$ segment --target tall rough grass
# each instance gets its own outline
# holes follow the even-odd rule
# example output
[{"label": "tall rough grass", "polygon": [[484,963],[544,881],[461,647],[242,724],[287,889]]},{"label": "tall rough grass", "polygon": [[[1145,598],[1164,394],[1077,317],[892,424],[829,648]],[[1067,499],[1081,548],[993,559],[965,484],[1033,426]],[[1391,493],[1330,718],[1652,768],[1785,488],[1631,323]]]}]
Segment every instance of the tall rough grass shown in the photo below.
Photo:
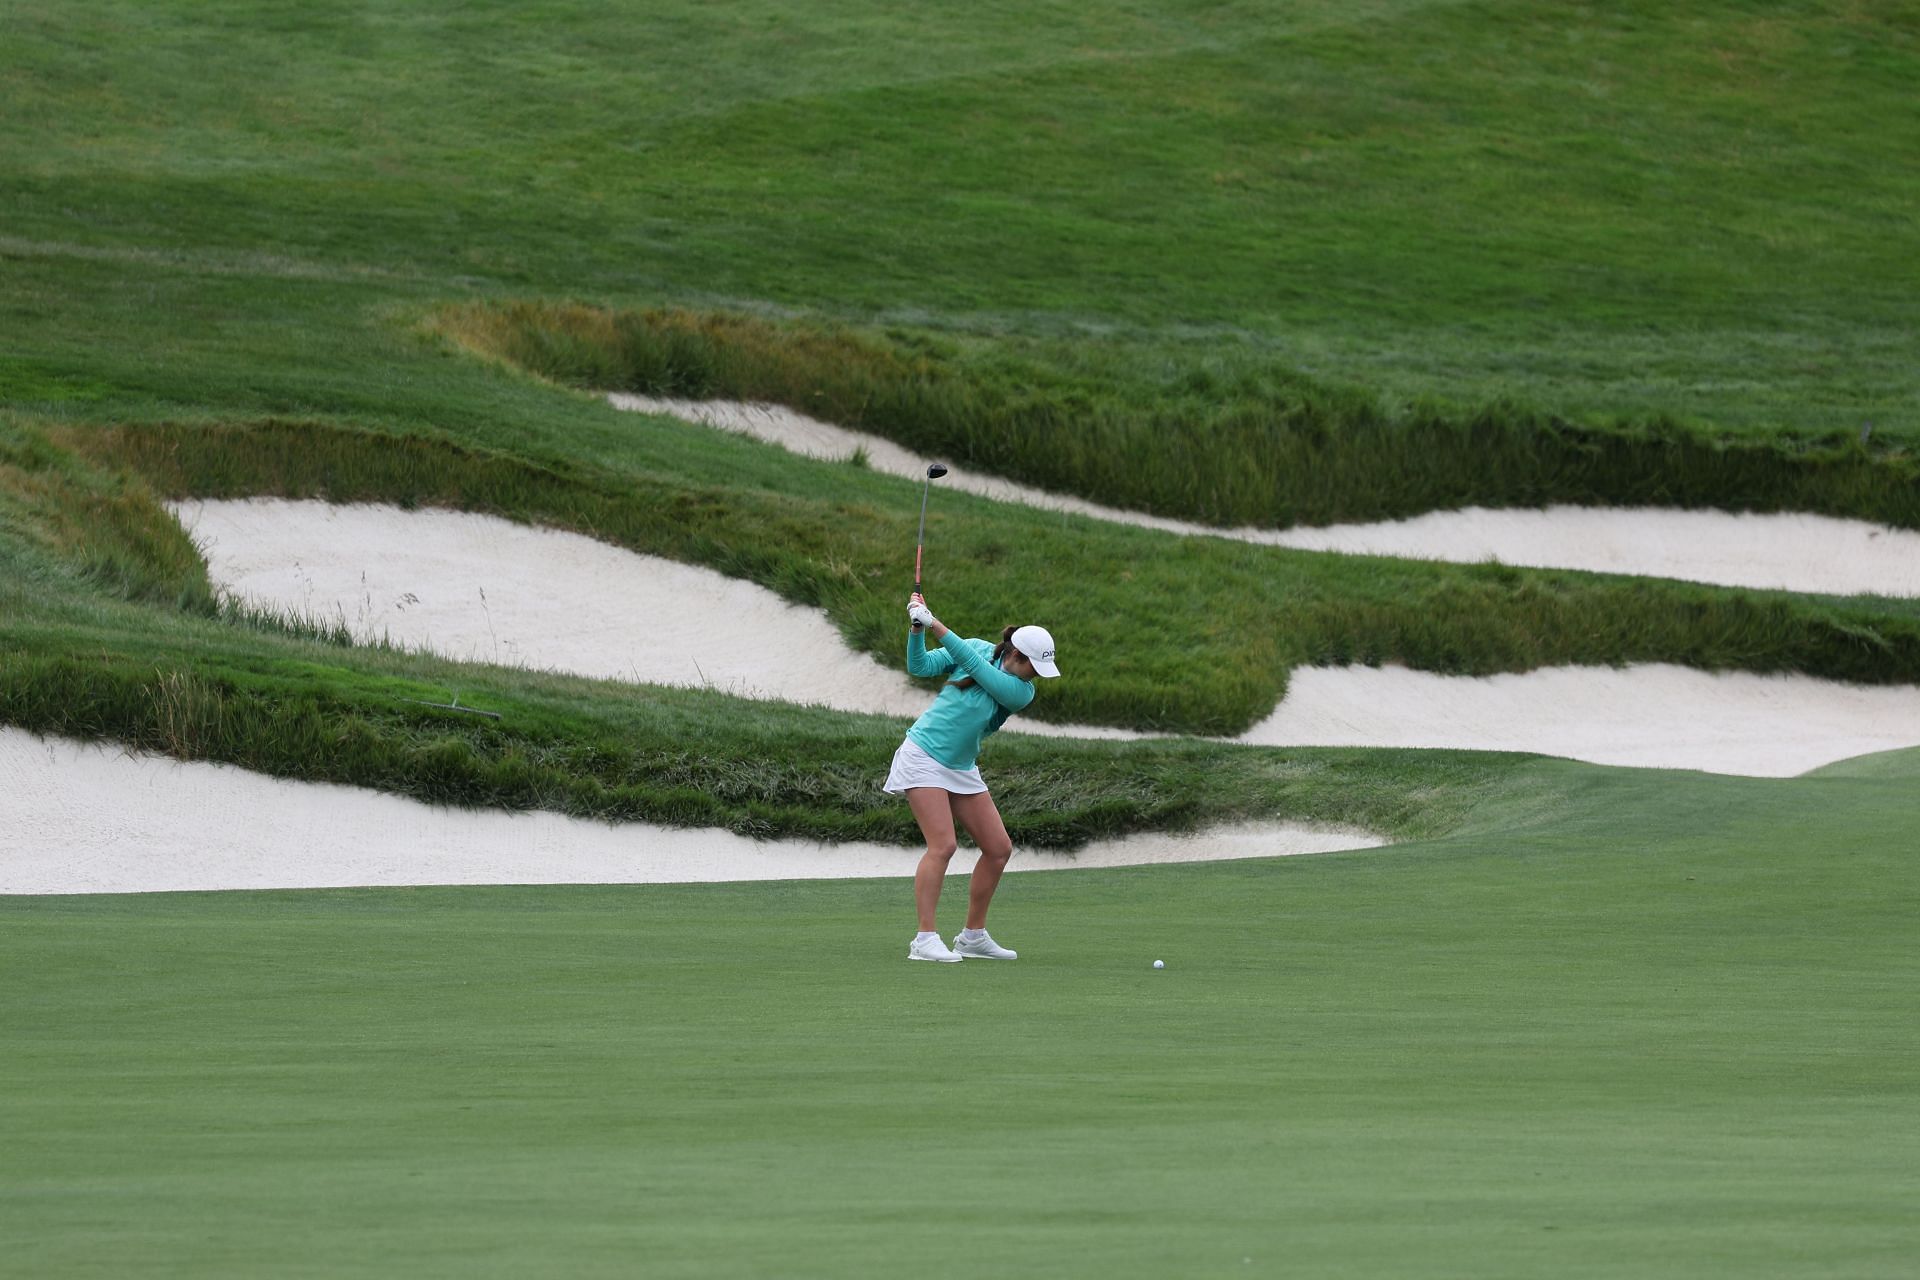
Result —
[{"label": "tall rough grass", "polygon": [[[510,809],[543,809],[593,819],[727,828],[750,836],[913,843],[919,835],[907,810],[878,792],[875,776],[900,732],[897,722],[802,708],[752,705],[704,691],[630,691],[622,696],[590,682],[545,680],[540,690],[487,673],[467,673],[467,691],[504,714],[500,721],[464,718],[404,700],[440,701],[445,692],[419,681],[267,650],[245,657],[151,647],[135,652],[97,642],[11,651],[0,627],[0,723],[83,740],[105,739],[180,758],[221,761],[271,775],[363,786],[434,803]],[[996,794],[1023,847],[1072,849],[1094,838],[1141,830],[1176,830],[1257,816],[1352,825],[1402,837],[1438,836],[1455,826],[1517,766],[1512,757],[1440,752],[1278,751],[1186,742],[1111,744],[1008,739],[997,750],[1008,775]]]},{"label": "tall rough grass", "polygon": [[254,630],[304,639],[339,648],[350,648],[358,644],[365,647],[396,648],[386,636],[358,641],[344,616],[326,616],[314,613],[259,605],[222,594],[219,605],[219,615],[223,622]]},{"label": "tall rough grass", "polygon": [[1391,410],[1361,391],[1320,385],[1272,362],[1226,348],[1188,361],[1142,362],[1138,352],[1082,340],[1071,354],[1011,340],[963,339],[892,329],[883,332],[725,312],[612,310],[576,304],[521,301],[465,304],[442,310],[433,326],[458,344],[572,386],[666,396],[769,401],[1033,485],[1120,507],[1215,524],[1277,527],[1394,518],[1469,505],[1524,507],[1560,503],[1815,512],[1920,528],[1920,459],[1898,448],[1872,448],[1851,433],[1727,437],[1667,419],[1622,424],[1580,424],[1504,402],[1466,409],[1420,404]]},{"label": "tall rough grass", "polygon": [[0,422],[0,520],[17,535],[36,543],[70,573],[113,596],[133,601],[167,604],[206,614],[218,607],[199,552],[147,484],[125,468],[90,466],[69,450],[56,446],[44,432],[16,423]]},{"label": "tall rough grass", "polygon": [[[1444,673],[1488,674],[1570,663],[1671,662],[1709,670],[1796,671],[1859,682],[1920,682],[1920,615],[1875,601],[1854,602],[1561,572],[1335,557],[1098,525],[1062,527],[1058,517],[1021,510],[941,527],[952,560],[938,587],[950,617],[1000,625],[1010,580],[1021,583],[1021,598],[1055,601],[1049,624],[1099,657],[1074,679],[1050,688],[1036,713],[1046,718],[1208,734],[1237,734],[1269,711],[1284,692],[1288,669],[1302,663],[1400,663]],[[107,465],[131,468],[168,496],[272,496],[456,507],[570,529],[634,550],[696,563],[767,586],[787,599],[824,608],[854,645],[890,665],[900,660],[898,584],[882,571],[911,540],[918,506],[906,490],[890,510],[877,480],[874,504],[819,501],[746,489],[703,489],[652,478],[536,463],[441,441],[295,421],[213,427],[182,425],[63,430],[58,441]]]}]

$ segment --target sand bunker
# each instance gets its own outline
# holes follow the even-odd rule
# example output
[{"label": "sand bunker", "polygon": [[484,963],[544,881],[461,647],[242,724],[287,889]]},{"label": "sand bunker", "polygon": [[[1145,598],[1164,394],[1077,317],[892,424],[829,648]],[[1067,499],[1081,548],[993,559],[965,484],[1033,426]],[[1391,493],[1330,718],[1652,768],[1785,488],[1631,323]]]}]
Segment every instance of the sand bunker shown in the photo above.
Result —
[{"label": "sand bunker", "polygon": [[1790,777],[1841,759],[1920,744],[1920,688],[1843,685],[1799,675],[1714,674],[1672,665],[1649,664],[1624,668],[1564,667],[1482,678],[1447,677],[1398,667],[1295,670],[1280,708],[1238,740],[1249,744],[1469,748],[1566,756],[1598,764],[1695,770],[1762,777]]},{"label": "sand bunker", "polygon": [[[1213,536],[1297,549],[1474,563],[1492,560],[1514,565],[1674,578],[1713,584],[1843,595],[1920,596],[1920,533],[1855,521],[1808,515],[1743,514],[1663,509],[1603,509],[1556,506],[1540,510],[1465,510],[1433,513],[1405,521],[1282,530],[1244,528],[1227,530],[1115,509],[955,468],[939,484],[995,499],[1193,536]],[[842,459],[863,448],[875,470],[919,481],[928,460],[884,439],[821,423],[782,406],[661,399],[614,393],[609,400],[621,409],[663,414],[748,435],[812,458]]]},{"label": "sand bunker", "polygon": [[[641,555],[573,533],[454,511],[264,499],[173,504],[174,512],[206,556],[212,578],[223,591],[255,605],[345,626],[361,642],[381,640],[459,660],[550,670],[602,679],[708,688],[736,696],[911,718],[924,710],[931,696],[908,681],[901,666],[883,666],[849,646],[823,612],[787,603],[758,585],[672,560]],[[1056,736],[1125,737],[1126,732],[1098,726],[1059,726],[1028,720],[1007,730]]]},{"label": "sand bunker", "polygon": [[[635,681],[709,686],[732,693],[910,718],[925,706],[928,694],[863,655],[851,652],[821,613],[787,604],[760,587],[566,533],[456,512],[263,500],[183,504],[176,510],[207,552],[214,581],[252,603],[346,624],[362,639],[381,637],[450,656]],[[600,824],[543,813],[513,815],[438,808],[359,789],[274,780],[229,767],[145,757],[0,729],[0,791],[9,802],[0,838],[0,893],[50,893],[421,884],[620,883],[911,875],[917,849],[754,841],[722,831]],[[1601,763],[1784,777],[1852,756],[1920,745],[1920,689],[1845,686],[1798,676],[1714,675],[1665,665],[1621,669],[1565,668],[1481,679],[1436,676],[1393,667],[1296,670],[1285,702],[1239,741],[1258,744],[1477,748],[1560,755]],[[1371,834],[1271,824],[1212,831],[1193,838],[1144,836],[1106,843],[1074,857],[1020,854],[1018,870],[1254,857],[1372,847],[1384,842]],[[1027,723],[1025,729],[1138,738],[1128,732]]]},{"label": "sand bunker", "polygon": [[[675,829],[643,824],[610,825],[547,813],[511,814],[431,806],[358,788],[284,781],[227,766],[177,761],[0,728],[0,793],[8,797],[7,820],[0,832],[0,894],[34,894],[458,884],[655,883],[911,876],[922,851],[917,847],[752,840],[718,829]],[[1264,824],[1224,828],[1191,837],[1147,835],[1100,843],[1071,856],[1017,851],[1010,871],[1049,870],[1262,857],[1378,847],[1386,842],[1369,833]],[[964,848],[951,863],[955,875],[972,871],[974,852]]]},{"label": "sand bunker", "polygon": [[851,650],[821,611],[788,604],[766,588],[673,560],[637,554],[576,534],[462,512],[309,501],[251,500],[175,504],[175,513],[206,556],[218,587],[251,603],[330,623],[344,623],[360,641],[381,640],[459,660],[562,671],[594,678],[709,688],[742,697],[786,700],[882,714],[917,716],[927,700],[903,675]]},{"label": "sand bunker", "polygon": [[[741,696],[783,699],[911,719],[929,698],[898,672],[849,649],[823,613],[788,604],[763,588],[678,562],[643,556],[572,534],[458,512],[260,500],[182,504],[178,513],[206,551],[215,583],[257,604],[343,621],[362,639],[381,636],[456,658],[515,664],[610,679],[708,686]],[[1361,667],[1299,670],[1274,714],[1235,741],[1268,745],[1428,746],[1524,751],[1613,764],[1783,777],[1860,754],[1920,744],[1920,689],[1848,686],[1801,676],[1718,675],[1655,665],[1627,668],[1562,668],[1480,679]],[[1007,730],[1111,738],[1147,736],[1118,729],[1049,724],[1020,717]]]}]

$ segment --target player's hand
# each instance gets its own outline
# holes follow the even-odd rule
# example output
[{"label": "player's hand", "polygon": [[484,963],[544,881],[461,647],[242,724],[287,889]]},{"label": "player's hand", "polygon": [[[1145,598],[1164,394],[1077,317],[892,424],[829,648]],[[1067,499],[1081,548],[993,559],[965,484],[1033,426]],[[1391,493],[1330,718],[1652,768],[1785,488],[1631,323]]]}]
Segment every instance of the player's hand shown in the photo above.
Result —
[{"label": "player's hand", "polygon": [[915,595],[914,602],[909,606],[908,615],[913,626],[922,628],[932,625],[936,620],[930,610],[919,597]]}]

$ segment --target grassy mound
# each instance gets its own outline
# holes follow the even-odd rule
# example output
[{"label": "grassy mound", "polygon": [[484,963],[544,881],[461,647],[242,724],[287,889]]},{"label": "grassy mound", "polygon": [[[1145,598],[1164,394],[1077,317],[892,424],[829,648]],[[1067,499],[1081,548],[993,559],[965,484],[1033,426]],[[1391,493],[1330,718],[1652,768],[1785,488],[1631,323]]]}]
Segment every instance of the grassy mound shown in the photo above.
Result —
[{"label": "grassy mound", "polygon": [[[1794,671],[1863,682],[1920,681],[1920,603],[1853,601],[1562,572],[1344,557],[1161,534],[946,495],[928,533],[935,546],[929,592],[964,629],[983,634],[1043,610],[1050,628],[1090,660],[1034,708],[1043,718],[1212,734],[1240,733],[1273,708],[1294,665],[1397,662],[1444,673],[1489,674],[1573,663],[1672,662],[1707,669]],[[127,480],[168,496],[273,496],[457,507],[565,528],[636,550],[706,565],[828,612],[852,644],[890,666],[900,662],[903,549],[911,547],[919,497],[912,485],[847,465],[785,458],[769,462],[792,492],[647,480],[564,460],[545,463],[439,440],[294,421],[223,426],[162,425],[93,430],[53,427],[45,438]],[[778,451],[731,442],[762,459]]]},{"label": "grassy mound", "polygon": [[1464,412],[1427,404],[1392,409],[1357,389],[1336,390],[1232,345],[1144,362],[1137,348],[1082,337],[1068,345],[998,337],[964,338],[894,326],[882,331],[740,313],[675,310],[613,311],[571,303],[463,303],[436,316],[432,327],[469,349],[573,386],[674,397],[772,402],[981,470],[1113,506],[1226,526],[1273,527],[1396,518],[1465,506],[1524,507],[1553,504],[1708,507],[1737,511],[1807,511],[1920,528],[1920,458],[1903,446],[1873,447],[1857,433],[1738,435],[1665,420],[1594,427],[1504,403]]}]

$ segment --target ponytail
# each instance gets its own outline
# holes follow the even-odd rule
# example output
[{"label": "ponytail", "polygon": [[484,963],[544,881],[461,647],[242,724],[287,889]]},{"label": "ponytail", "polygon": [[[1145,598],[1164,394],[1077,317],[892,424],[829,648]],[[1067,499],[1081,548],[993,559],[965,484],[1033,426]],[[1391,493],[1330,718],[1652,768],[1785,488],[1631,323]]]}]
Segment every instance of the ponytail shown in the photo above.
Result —
[{"label": "ponytail", "polygon": [[[1004,629],[1002,642],[994,648],[990,661],[997,666],[1012,648],[1012,636],[1018,628],[1014,626],[1008,626]],[[951,687],[965,689],[973,687],[977,682],[970,676],[951,683]]]}]

